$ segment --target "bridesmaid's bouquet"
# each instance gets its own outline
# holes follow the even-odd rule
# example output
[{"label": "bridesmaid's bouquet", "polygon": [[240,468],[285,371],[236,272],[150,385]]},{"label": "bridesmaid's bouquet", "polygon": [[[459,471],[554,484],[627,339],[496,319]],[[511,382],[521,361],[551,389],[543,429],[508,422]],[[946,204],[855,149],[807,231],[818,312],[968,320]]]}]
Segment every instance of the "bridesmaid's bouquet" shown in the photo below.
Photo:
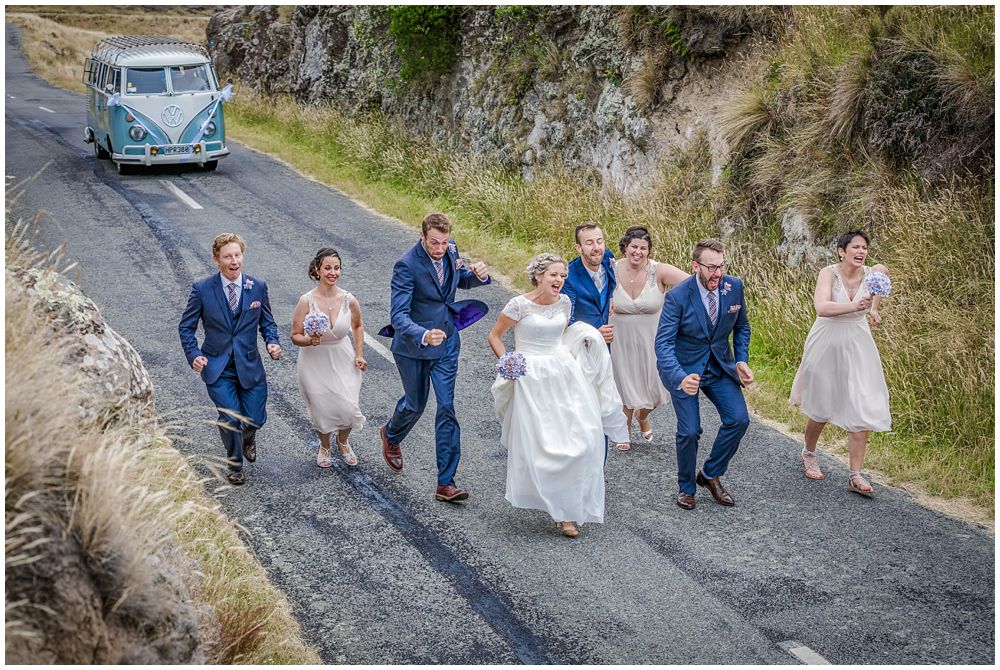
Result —
[{"label": "bridesmaid's bouquet", "polygon": [[514,351],[507,351],[497,362],[496,367],[498,374],[505,379],[510,380],[514,380],[526,374],[526,361],[524,357],[521,353]]},{"label": "bridesmaid's bouquet", "polygon": [[311,312],[305,316],[303,324],[304,332],[307,336],[321,335],[329,329],[329,319],[326,314],[315,312]]},{"label": "bridesmaid's bouquet", "polygon": [[888,297],[891,291],[891,281],[888,275],[881,272],[872,271],[866,275],[864,281],[870,293],[875,296]]}]

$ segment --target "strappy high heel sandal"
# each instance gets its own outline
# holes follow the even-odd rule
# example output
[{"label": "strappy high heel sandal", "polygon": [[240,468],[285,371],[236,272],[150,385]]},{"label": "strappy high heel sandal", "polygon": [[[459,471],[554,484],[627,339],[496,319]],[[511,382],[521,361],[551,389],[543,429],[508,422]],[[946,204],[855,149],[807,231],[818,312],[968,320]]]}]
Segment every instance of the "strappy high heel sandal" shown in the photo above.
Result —
[{"label": "strappy high heel sandal", "polygon": [[[349,443],[340,443],[338,440],[337,445],[341,457],[348,466],[356,466],[359,461]],[[346,454],[341,450],[346,448]]]},{"label": "strappy high heel sandal", "polygon": [[[640,420],[638,423],[640,432],[642,437],[645,441],[650,442],[653,440],[653,432],[651,422],[648,418],[645,420]],[[642,430],[643,423],[649,426],[649,430]]]},{"label": "strappy high heel sandal", "polygon": [[815,480],[823,480],[825,476],[818,466],[818,459],[816,453],[803,448],[800,455],[800,459],[805,477]]},{"label": "strappy high heel sandal", "polygon": [[867,497],[871,497],[874,493],[874,489],[862,475],[860,471],[851,471],[849,478],[848,485],[851,490]]},{"label": "strappy high heel sandal", "polygon": [[321,468],[328,468],[332,466],[333,462],[332,455],[329,449],[327,449],[327,453],[324,456],[322,444],[316,456],[316,464]]}]

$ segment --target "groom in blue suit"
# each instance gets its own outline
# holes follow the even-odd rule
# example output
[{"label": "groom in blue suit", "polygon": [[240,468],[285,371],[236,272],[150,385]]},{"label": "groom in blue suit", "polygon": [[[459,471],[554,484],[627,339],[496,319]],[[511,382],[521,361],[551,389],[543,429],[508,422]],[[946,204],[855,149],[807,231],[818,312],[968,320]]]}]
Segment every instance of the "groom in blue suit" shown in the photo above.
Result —
[{"label": "groom in blue suit", "polygon": [[[677,420],[676,443],[679,491],[676,499],[677,505],[685,509],[694,509],[696,485],[706,487],[719,505],[732,506],[736,502],[720,480],[749,425],[749,418],[741,387],[754,381],[748,362],[751,331],[746,313],[743,286],[738,278],[725,274],[724,247],[718,240],[707,239],[696,243],[692,253],[692,276],[677,285],[666,294],[655,341],[658,370],[663,384],[670,394]],[[721,425],[708,458],[696,475],[698,442],[701,430],[698,394],[700,388],[720,413]]]},{"label": "groom in blue suit", "polygon": [[[244,242],[237,234],[218,235],[213,242],[213,260],[221,271],[194,283],[178,327],[180,339],[188,362],[206,384],[209,395],[219,411],[219,429],[228,457],[228,481],[235,485],[244,485],[243,460],[256,461],[256,430],[266,422],[267,387],[264,368],[258,352],[256,337],[259,332],[272,359],[280,359],[281,351],[276,324],[272,316],[265,282],[242,273]],[[206,334],[201,345],[197,343],[196,332],[200,321]]]},{"label": "groom in blue suit", "polygon": [[575,233],[575,245],[579,256],[571,261],[567,267],[567,277],[560,291],[570,298],[572,308],[570,324],[579,321],[587,323],[600,331],[609,346],[613,340],[613,326],[608,324],[613,296],[616,285],[615,267],[613,254],[607,250],[603,232],[597,224],[590,220],[577,226]]},{"label": "groom in blue suit", "polygon": [[390,469],[399,472],[403,467],[403,458],[400,445],[422,414],[429,396],[429,386],[433,384],[437,405],[435,424],[436,456],[438,475],[435,499],[448,502],[466,500],[470,494],[456,486],[454,478],[460,458],[460,431],[454,409],[454,388],[457,375],[460,341],[455,315],[458,308],[455,304],[456,288],[467,289],[491,283],[486,264],[479,262],[466,268],[451,237],[451,222],[443,213],[430,213],[422,221],[420,240],[395,263],[391,284],[391,324],[394,331],[391,348],[405,391],[387,424],[381,428],[383,456]]}]

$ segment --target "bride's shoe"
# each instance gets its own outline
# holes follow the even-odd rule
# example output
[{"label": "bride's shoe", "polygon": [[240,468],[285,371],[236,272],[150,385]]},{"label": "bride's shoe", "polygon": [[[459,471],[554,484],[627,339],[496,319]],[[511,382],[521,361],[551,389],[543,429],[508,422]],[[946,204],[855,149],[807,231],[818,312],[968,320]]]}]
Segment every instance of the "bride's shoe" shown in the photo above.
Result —
[{"label": "bride's shoe", "polygon": [[561,530],[562,534],[567,537],[578,537],[579,532],[575,525],[573,521],[566,521],[562,522],[556,522],[557,527]]},{"label": "bride's shoe", "polygon": [[[340,455],[348,466],[356,466],[359,461],[349,443],[340,443],[338,440],[337,444]],[[346,449],[346,453],[342,450]]]},{"label": "bride's shoe", "polygon": [[[647,419],[648,420],[639,420],[639,427],[642,438],[646,441],[650,443],[653,439],[653,432],[652,428],[651,421]],[[643,430],[642,425],[645,424],[649,426],[649,430]]]}]

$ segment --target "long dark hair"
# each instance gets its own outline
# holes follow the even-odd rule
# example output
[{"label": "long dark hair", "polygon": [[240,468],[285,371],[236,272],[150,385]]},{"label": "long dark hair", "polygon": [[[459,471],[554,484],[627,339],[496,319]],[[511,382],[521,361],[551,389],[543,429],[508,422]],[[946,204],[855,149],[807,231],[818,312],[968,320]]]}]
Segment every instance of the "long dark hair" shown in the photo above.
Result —
[{"label": "long dark hair", "polygon": [[338,259],[343,267],[343,262],[338,251],[331,247],[322,247],[317,251],[315,256],[310,262],[308,270],[309,277],[317,281],[319,280],[319,269],[322,264],[323,259],[327,257],[334,257]]}]

